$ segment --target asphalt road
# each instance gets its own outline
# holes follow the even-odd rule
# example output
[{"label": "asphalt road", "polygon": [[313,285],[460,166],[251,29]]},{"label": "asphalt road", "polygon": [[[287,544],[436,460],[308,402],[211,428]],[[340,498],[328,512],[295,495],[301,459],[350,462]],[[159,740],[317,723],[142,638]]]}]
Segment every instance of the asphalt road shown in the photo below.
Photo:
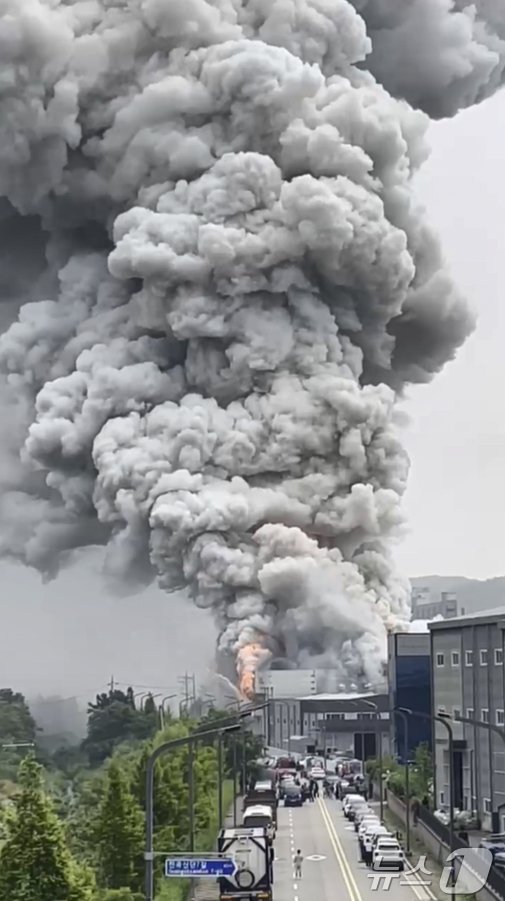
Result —
[{"label": "asphalt road", "polygon": [[[359,861],[359,847],[353,826],[345,819],[340,801],[320,799],[314,803],[306,802],[302,808],[278,808],[278,829],[275,844],[276,859],[274,874],[274,901],[377,901],[378,896],[387,892],[388,901],[436,901],[438,886],[422,886],[422,880],[434,881],[422,873],[411,874],[408,867],[403,873],[384,871],[380,877]],[[292,859],[297,849],[301,850],[304,859],[301,879],[296,879],[293,870]],[[386,877],[390,872],[391,880]]]}]

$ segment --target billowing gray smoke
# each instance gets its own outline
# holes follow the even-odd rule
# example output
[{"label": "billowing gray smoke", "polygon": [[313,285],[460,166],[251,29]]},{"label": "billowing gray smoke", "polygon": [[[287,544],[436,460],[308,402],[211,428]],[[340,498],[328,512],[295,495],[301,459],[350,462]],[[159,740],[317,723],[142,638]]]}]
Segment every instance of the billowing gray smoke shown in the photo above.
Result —
[{"label": "billowing gray smoke", "polygon": [[[20,317],[0,339],[4,440],[0,457],[2,550],[51,575],[72,549],[85,544],[106,544],[106,574],[134,586],[157,575],[166,590],[186,584],[197,603],[214,609],[221,631],[220,647],[235,650],[259,636],[277,658],[338,666],[344,675],[376,680],[384,654],[385,627],[400,627],[409,617],[407,584],[395,574],[388,548],[403,526],[400,504],[409,465],[395,431],[395,400],[405,383],[427,381],[450,359],[472,328],[472,320],[444,270],[439,248],[409,190],[410,178],[425,158],[427,117],[402,97],[438,116],[486,96],[502,79],[504,56],[498,3],[481,6],[488,23],[470,10],[454,13],[448,0],[182,0],[0,0],[0,172],[2,249],[0,282],[7,309]],[[374,80],[376,74],[397,99]]]}]

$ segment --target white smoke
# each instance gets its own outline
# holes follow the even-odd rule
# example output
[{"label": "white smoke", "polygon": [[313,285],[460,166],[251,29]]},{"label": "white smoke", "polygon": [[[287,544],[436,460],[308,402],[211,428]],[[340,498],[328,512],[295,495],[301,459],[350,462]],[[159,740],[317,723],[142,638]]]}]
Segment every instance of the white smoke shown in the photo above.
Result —
[{"label": "white smoke", "polygon": [[[401,501],[409,464],[395,431],[395,399],[407,381],[427,381],[450,359],[472,329],[472,319],[444,270],[441,252],[410,192],[410,179],[426,157],[426,114],[409,106],[404,97],[437,116],[479,99],[498,85],[502,76],[501,17],[481,3],[481,15],[452,11],[449,0],[372,0],[122,0],[0,0],[3,77],[0,89],[0,182],[6,235],[26,234],[15,279],[5,263],[3,299],[19,316],[0,340],[1,395],[7,436],[0,457],[0,550],[51,575],[73,548],[87,544],[107,544],[106,574],[134,586],[155,576],[167,590],[186,585],[198,605],[212,607],[221,629],[220,647],[232,650],[265,633],[279,658],[337,666],[346,677],[376,681],[384,659],[386,628],[407,628],[410,590],[391,565],[390,546],[402,529]],[[405,43],[393,58],[384,28],[416,40],[415,56]],[[461,30],[466,21],[473,25],[467,41],[451,42],[446,26]],[[453,49],[445,70],[445,40]],[[370,68],[399,99],[375,81]],[[492,51],[494,65],[480,63]]]}]

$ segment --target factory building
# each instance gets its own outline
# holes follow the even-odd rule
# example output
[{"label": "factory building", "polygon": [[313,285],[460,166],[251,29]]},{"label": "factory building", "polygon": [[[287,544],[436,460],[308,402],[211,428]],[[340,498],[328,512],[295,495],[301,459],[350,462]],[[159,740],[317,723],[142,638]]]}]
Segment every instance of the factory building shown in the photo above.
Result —
[{"label": "factory building", "polygon": [[[483,613],[430,623],[432,694],[433,709],[454,718],[459,715],[505,729],[505,687],[504,658],[505,614],[493,609],[487,614]],[[453,769],[456,807],[476,811],[483,828],[494,832],[505,831],[505,743],[502,737],[485,727],[452,722],[454,737]],[[450,767],[447,731],[442,723],[437,723],[435,733],[436,793],[438,805],[448,805]]]},{"label": "factory building", "polygon": [[390,720],[390,741],[393,752],[401,761],[405,761],[406,751],[403,717],[393,714],[395,708],[405,708],[425,713],[427,718],[410,715],[408,723],[408,758],[413,760],[416,747],[421,743],[426,743],[432,748],[432,739],[431,706],[431,672],[430,639],[429,633],[398,633],[388,635],[388,678],[389,708],[392,712]]},{"label": "factory building", "polygon": [[[439,600],[434,600],[431,595],[430,589],[426,587],[413,588],[411,600],[412,616],[412,620],[424,620],[429,621],[440,616],[445,619],[456,617],[458,613],[457,595],[452,592],[441,592]],[[460,612],[464,614],[464,609]]]},{"label": "factory building", "polygon": [[369,692],[312,693],[296,697],[271,697],[268,744],[273,747],[305,753],[309,747],[321,751],[351,752],[354,757],[363,760],[376,756],[378,752],[379,732],[382,736],[383,754],[390,754],[390,738],[388,697],[385,691],[380,694]]}]

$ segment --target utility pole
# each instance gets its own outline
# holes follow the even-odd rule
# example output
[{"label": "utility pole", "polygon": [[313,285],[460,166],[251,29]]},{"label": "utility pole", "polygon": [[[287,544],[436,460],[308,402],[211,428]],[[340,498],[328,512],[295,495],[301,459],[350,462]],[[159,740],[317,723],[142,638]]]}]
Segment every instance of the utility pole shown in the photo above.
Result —
[{"label": "utility pole", "polygon": [[196,681],[194,673],[189,675],[187,671],[184,676],[179,677],[178,681],[183,690],[183,702],[186,710],[188,711],[190,703],[194,703],[196,700]]},{"label": "utility pole", "polygon": [[111,676],[111,678],[109,683],[110,694],[112,695],[114,691],[115,685],[114,677],[112,673]]}]

